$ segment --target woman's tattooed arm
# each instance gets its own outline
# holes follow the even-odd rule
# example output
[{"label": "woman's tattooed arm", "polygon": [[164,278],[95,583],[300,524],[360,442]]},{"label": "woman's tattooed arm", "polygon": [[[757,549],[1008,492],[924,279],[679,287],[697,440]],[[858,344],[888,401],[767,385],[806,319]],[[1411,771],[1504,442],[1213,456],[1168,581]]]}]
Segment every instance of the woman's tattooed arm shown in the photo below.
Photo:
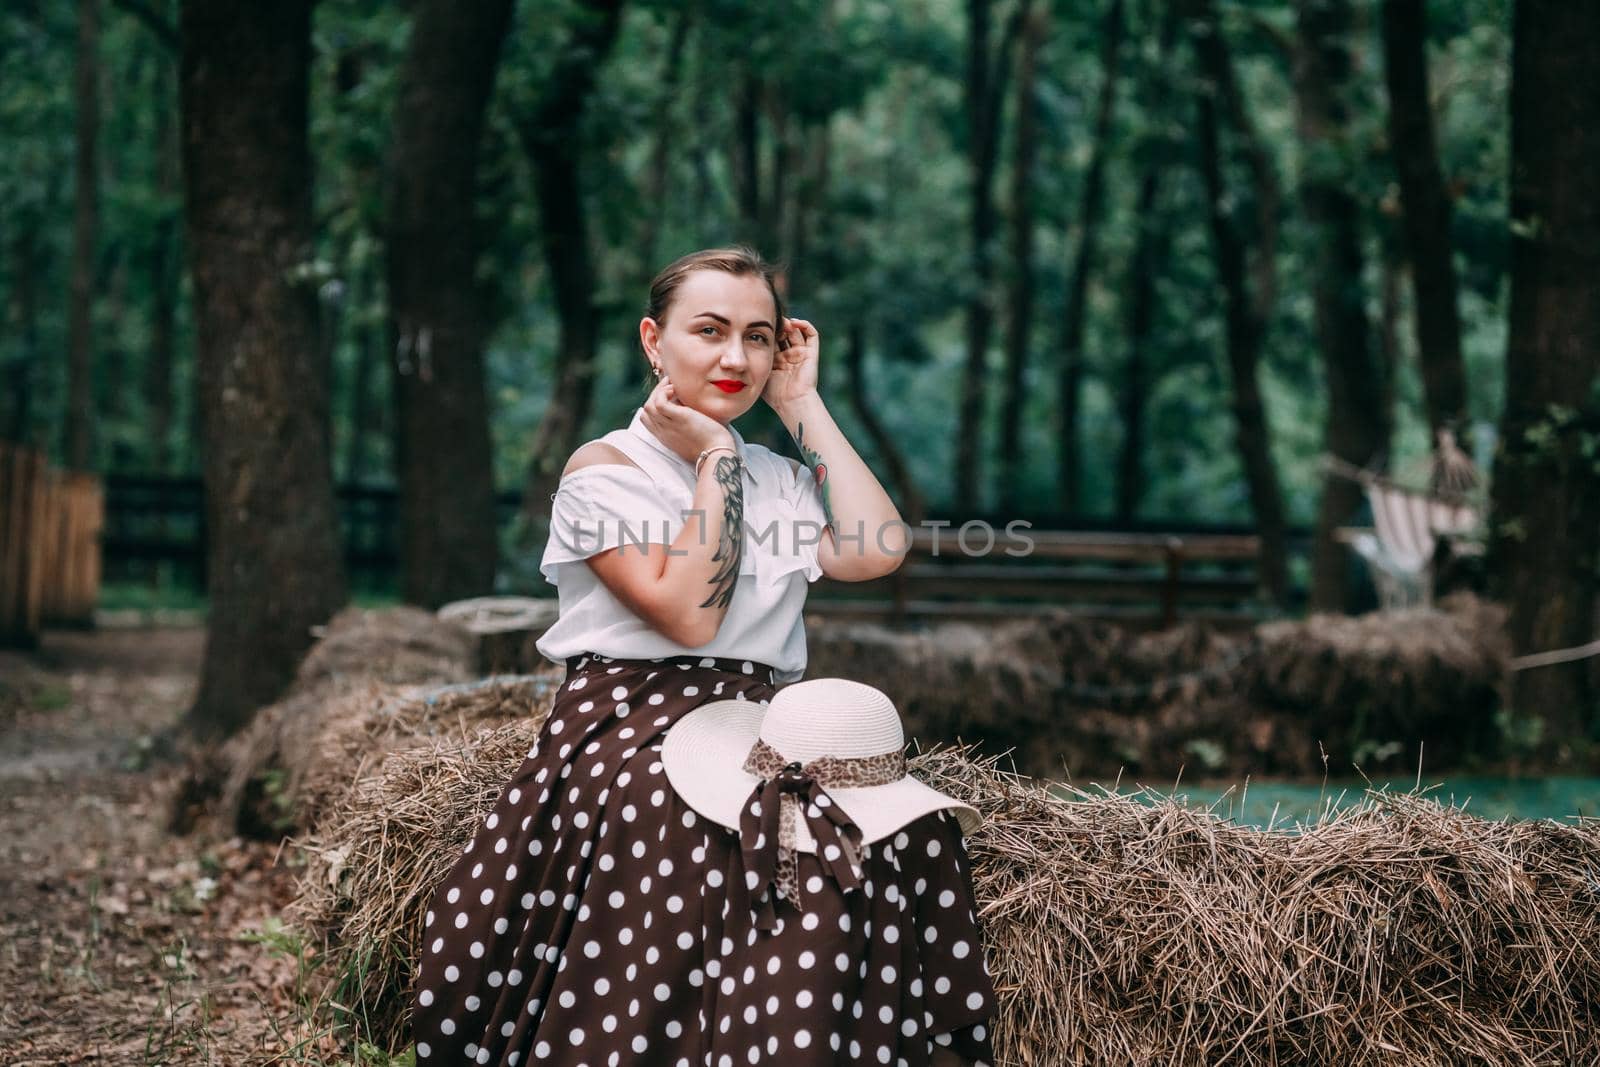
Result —
[{"label": "woman's tattooed arm", "polygon": [[743,544],[743,483],[741,462],[733,456],[722,454],[717,457],[714,468],[714,476],[724,495],[723,521],[718,547],[712,558],[722,564],[710,581],[714,589],[710,597],[698,606],[720,608],[730,603],[739,574]]},{"label": "woman's tattooed arm", "polygon": [[826,577],[846,581],[864,581],[890,574],[903,563],[912,532],[886,491],[849,442],[816,392],[789,399],[775,410],[796,443],[807,467],[811,470],[823,516],[824,532],[818,547],[818,561]]},{"label": "woman's tattooed arm", "polygon": [[812,472],[813,477],[817,483],[827,524],[836,527],[830,501],[831,486],[826,482],[826,466],[817,452],[804,443],[804,421],[797,423],[795,434],[796,442],[801,452],[805,464]]}]

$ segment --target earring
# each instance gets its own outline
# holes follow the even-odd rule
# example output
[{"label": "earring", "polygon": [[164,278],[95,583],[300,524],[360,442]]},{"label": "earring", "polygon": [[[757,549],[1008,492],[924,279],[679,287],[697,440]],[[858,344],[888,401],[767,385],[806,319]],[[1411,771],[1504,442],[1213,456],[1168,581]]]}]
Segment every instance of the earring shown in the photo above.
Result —
[{"label": "earring", "polygon": [[661,377],[662,371],[658,364],[653,364],[653,370],[656,378],[658,379]]}]

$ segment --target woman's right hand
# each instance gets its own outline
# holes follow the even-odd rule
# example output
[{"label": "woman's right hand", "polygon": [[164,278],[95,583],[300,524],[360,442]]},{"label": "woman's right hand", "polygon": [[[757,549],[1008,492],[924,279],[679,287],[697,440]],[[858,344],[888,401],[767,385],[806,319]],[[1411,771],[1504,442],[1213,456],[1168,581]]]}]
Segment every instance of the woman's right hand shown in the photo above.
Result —
[{"label": "woman's right hand", "polygon": [[654,435],[687,462],[693,464],[704,449],[719,445],[736,447],[733,436],[726,426],[707,415],[685,404],[677,398],[671,381],[664,376],[654,387],[642,406],[641,420]]}]

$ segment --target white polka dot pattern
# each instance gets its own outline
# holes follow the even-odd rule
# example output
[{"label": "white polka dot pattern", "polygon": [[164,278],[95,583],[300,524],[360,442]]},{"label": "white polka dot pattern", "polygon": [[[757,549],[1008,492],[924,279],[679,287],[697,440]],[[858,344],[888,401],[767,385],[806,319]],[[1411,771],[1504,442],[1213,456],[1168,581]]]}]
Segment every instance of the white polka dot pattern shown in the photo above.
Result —
[{"label": "white polka dot pattern", "polygon": [[587,655],[568,675],[536,744],[430,899],[411,1011],[418,1067],[434,1064],[655,1064],[690,1067],[782,1062],[783,1067],[820,1067],[844,1061],[926,1067],[937,1045],[977,1063],[993,1063],[989,1024],[995,1007],[959,824],[946,811],[934,812],[863,848],[860,891],[840,894],[816,854],[799,853],[798,878],[811,888],[805,915],[780,901],[774,930],[758,930],[756,904],[736,832],[696,816],[669,786],[659,758],[662,732],[698,704],[734,695],[765,702],[775,694],[769,667],[734,659],[689,656],[634,661]]}]

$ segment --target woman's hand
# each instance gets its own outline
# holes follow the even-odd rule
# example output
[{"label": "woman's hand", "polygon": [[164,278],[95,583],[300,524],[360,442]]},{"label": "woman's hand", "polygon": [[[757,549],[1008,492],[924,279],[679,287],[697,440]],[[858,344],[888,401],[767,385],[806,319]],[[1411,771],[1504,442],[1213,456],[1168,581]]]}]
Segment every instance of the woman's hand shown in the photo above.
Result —
[{"label": "woman's hand", "polygon": [[641,420],[654,435],[690,464],[694,463],[704,449],[719,445],[736,446],[731,432],[717,420],[683,403],[677,398],[671,381],[664,376],[655,386],[642,406]]},{"label": "woman's hand", "polygon": [[809,321],[786,317],[781,337],[786,344],[777,352],[762,397],[773,410],[781,414],[786,406],[817,393],[819,350],[818,333]]}]

